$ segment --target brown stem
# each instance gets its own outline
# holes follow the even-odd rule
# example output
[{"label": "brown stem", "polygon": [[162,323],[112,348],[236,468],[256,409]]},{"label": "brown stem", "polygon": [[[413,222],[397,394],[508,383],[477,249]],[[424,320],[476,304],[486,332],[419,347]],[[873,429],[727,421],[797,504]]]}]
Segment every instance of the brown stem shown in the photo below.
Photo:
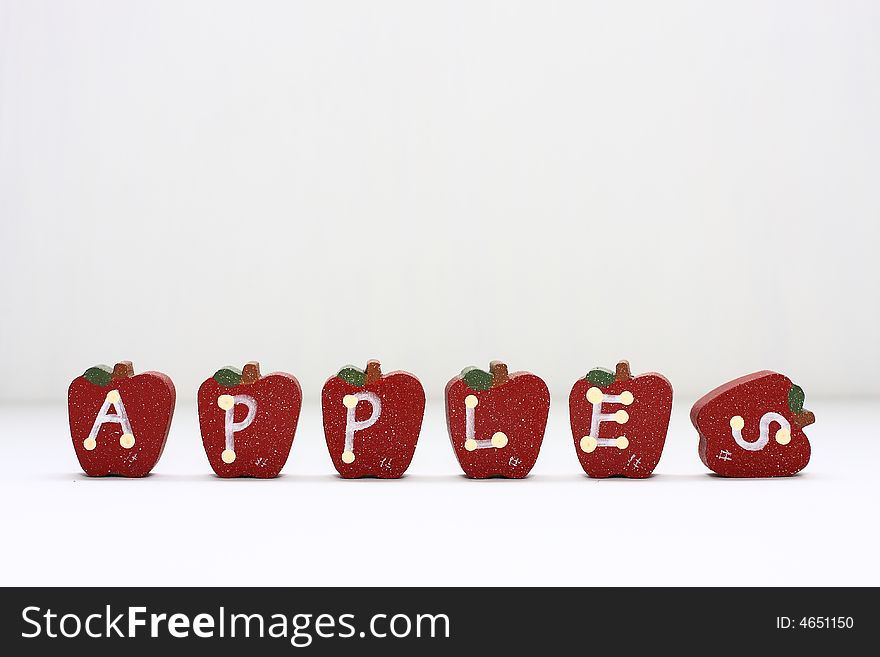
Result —
[{"label": "brown stem", "polygon": [[367,385],[375,382],[381,379],[382,375],[380,361],[378,360],[372,359],[367,362],[365,371],[364,384]]},{"label": "brown stem", "polygon": [[815,422],[815,416],[813,412],[807,410],[803,410],[802,412],[795,417],[795,423],[799,428],[803,428],[812,424]]},{"label": "brown stem", "polygon": [[134,375],[133,365],[131,361],[122,361],[115,364],[112,374],[112,379],[123,379],[128,378]]},{"label": "brown stem", "polygon": [[625,360],[622,360],[617,363],[615,375],[617,381],[627,381],[633,378],[632,377],[629,361]]},{"label": "brown stem", "polygon": [[501,386],[509,380],[508,368],[506,364],[500,361],[491,361],[489,365],[490,374],[492,375],[492,386],[493,388]]},{"label": "brown stem", "polygon": [[243,368],[240,380],[240,384],[247,385],[253,384],[261,378],[259,363],[260,362],[252,361],[245,364]]}]

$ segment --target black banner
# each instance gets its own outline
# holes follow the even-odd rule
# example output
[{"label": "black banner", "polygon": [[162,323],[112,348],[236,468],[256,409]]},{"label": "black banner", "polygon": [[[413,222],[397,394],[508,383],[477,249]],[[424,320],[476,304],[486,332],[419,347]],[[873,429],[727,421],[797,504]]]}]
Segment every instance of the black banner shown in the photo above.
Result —
[{"label": "black banner", "polygon": [[190,654],[195,649],[254,651],[258,654],[340,654],[362,650],[392,654],[444,654],[461,649],[516,650],[586,650],[611,644],[622,650],[646,648],[712,648],[760,650],[801,647],[843,649],[860,645],[874,632],[877,615],[876,590],[832,588],[615,588],[611,589],[489,588],[179,588],[18,588],[2,592],[2,646],[22,655],[28,648],[59,655],[62,649],[86,650],[88,655],[120,655],[122,651],[161,650],[166,654]]}]

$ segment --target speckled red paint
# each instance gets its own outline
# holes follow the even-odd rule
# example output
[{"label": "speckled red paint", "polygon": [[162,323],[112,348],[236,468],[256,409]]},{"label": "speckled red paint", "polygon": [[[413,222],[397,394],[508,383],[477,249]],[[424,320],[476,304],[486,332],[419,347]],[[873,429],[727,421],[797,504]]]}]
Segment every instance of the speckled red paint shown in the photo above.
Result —
[{"label": "speckled red paint", "polygon": [[[276,478],[287,461],[295,435],[302,405],[302,388],[295,376],[282,372],[275,372],[259,378],[255,382],[231,386],[223,386],[213,378],[206,379],[198,390],[198,408],[203,445],[211,467],[219,477],[228,478],[239,477]],[[225,424],[226,411],[218,406],[218,399],[223,395],[248,395],[256,401],[255,419],[246,427],[234,433],[234,462],[226,463],[222,458],[226,441]],[[242,422],[249,411],[244,404],[236,404],[233,408],[233,422]]]},{"label": "speckled red paint", "polygon": [[[372,361],[378,378],[362,385],[354,385],[335,375],[327,380],[322,391],[323,420],[326,442],[334,467],[343,478],[375,477],[384,478],[400,478],[409,467],[417,444],[423,420],[426,399],[423,387],[418,378],[404,371],[395,371],[382,375],[377,361]],[[353,461],[347,464],[342,457],[345,447],[346,422],[348,409],[343,403],[344,397],[363,392],[375,393],[381,403],[381,412],[374,425],[355,432],[353,439]],[[372,408],[368,401],[360,401],[355,407],[355,421],[366,421],[370,416]]]},{"label": "speckled red paint", "polygon": [[[165,446],[175,406],[176,396],[174,385],[168,376],[159,372],[150,371],[139,374],[115,378],[106,386],[93,384],[82,375],[73,380],[68,391],[69,424],[73,445],[82,470],[89,476],[117,475],[127,477],[143,477],[150,473],[160,458]],[[129,420],[135,441],[131,448],[125,448],[119,443],[124,431],[119,423],[109,422],[102,425],[97,435],[95,448],[89,451],[83,446],[108,395],[113,390],[118,392]]]},{"label": "speckled red paint", "polygon": [[626,411],[629,417],[626,423],[620,424],[613,421],[599,423],[598,435],[592,437],[599,439],[626,437],[628,444],[623,450],[615,446],[596,447],[591,453],[581,448],[581,439],[590,435],[593,406],[587,399],[587,391],[595,385],[585,378],[579,379],[572,388],[569,401],[571,426],[576,453],[583,469],[590,477],[601,478],[620,476],[631,478],[645,478],[651,475],[661,457],[665,444],[671,412],[673,397],[672,384],[661,374],[651,372],[627,379],[619,379],[607,386],[596,386],[606,395],[619,395],[626,391],[632,392],[633,400],[628,406],[618,402],[602,404],[601,412],[610,414],[622,409]]},{"label": "speckled red paint", "polygon": [[[541,378],[529,372],[515,372],[501,385],[484,390],[471,389],[460,374],[449,381],[445,390],[447,425],[450,439],[458,461],[466,476],[479,479],[492,477],[525,478],[534,466],[541,448],[549,411],[550,397],[547,385]],[[466,437],[466,398],[473,394],[479,402],[474,409],[475,438],[479,440],[490,439],[497,432],[505,433],[508,442],[503,448],[488,448],[469,451],[465,448]]]},{"label": "speckled red paint", "polygon": [[[700,436],[699,455],[704,464],[717,474],[727,477],[765,477],[790,476],[802,470],[809,462],[811,451],[810,443],[801,428],[814,420],[809,410],[796,415],[789,407],[788,398],[793,382],[784,375],[770,371],[761,371],[731,381],[711,391],[696,402],[690,413],[691,419]],[[772,436],[781,425],[776,422],[771,424],[769,441],[762,449],[755,451],[745,450],[734,441],[730,421],[735,416],[742,416],[744,423],[742,434],[747,441],[755,441],[759,434],[759,424],[763,415],[769,412],[781,414],[790,423],[791,439],[788,444],[779,444]]]}]

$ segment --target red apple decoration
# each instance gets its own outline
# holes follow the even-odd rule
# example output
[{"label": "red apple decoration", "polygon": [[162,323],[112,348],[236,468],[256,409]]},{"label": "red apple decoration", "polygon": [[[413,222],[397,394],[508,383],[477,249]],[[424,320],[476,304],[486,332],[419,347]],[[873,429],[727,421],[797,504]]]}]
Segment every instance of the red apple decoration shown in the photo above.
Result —
[{"label": "red apple decoration", "polygon": [[276,478],[287,461],[295,435],[302,403],[301,387],[296,377],[283,371],[261,376],[258,362],[249,362],[240,370],[231,366],[222,368],[200,386],[198,393],[199,420],[204,448],[210,464],[215,473],[222,478],[243,477]]},{"label": "red apple decoration", "polygon": [[569,401],[571,426],[575,447],[580,463],[587,475],[597,478],[620,476],[631,478],[648,478],[658,463],[664,447],[672,408],[673,390],[670,382],[660,374],[651,372],[632,377],[628,361],[619,361],[615,372],[601,368],[595,368],[573,385]]},{"label": "red apple decoration", "polygon": [[454,451],[466,476],[479,479],[493,477],[522,478],[528,475],[535,463],[541,447],[549,411],[550,397],[546,383],[534,374],[527,372],[508,373],[507,365],[498,361],[492,361],[488,372],[472,367],[465,369],[448,383],[445,390],[447,426]]},{"label": "red apple decoration", "polygon": [[731,381],[711,391],[697,401],[691,409],[691,420],[699,434],[699,455],[704,464],[714,472],[724,477],[770,477],[794,475],[808,465],[811,452],[810,444],[802,429],[815,422],[815,414],[804,409],[804,391],[786,376],[770,371],[760,371]]},{"label": "red apple decoration", "polygon": [[418,440],[423,419],[426,399],[424,389],[417,377],[404,371],[394,371],[383,375],[379,360],[369,360],[364,370],[348,365],[326,381],[322,391],[323,420],[326,442],[334,467],[343,478],[375,477],[384,478],[400,478],[410,465]]},{"label": "red apple decoration", "polygon": [[131,361],[124,361],[116,364],[112,369],[105,365],[93,366],[70,384],[68,395],[69,424],[74,448],[81,467],[88,476],[117,475],[127,477],[143,477],[150,473],[163,452],[175,406],[176,393],[171,379],[163,373],[150,371],[135,376]]}]

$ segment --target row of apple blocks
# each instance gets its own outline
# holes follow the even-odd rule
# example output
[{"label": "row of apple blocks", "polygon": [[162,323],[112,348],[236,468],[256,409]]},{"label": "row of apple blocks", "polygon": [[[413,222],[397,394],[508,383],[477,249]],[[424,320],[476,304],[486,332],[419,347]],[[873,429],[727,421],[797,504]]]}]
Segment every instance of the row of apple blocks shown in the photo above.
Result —
[{"label": "row of apple blocks", "polygon": [[[810,459],[810,444],[802,429],[816,420],[813,413],[804,409],[804,391],[784,375],[763,370],[731,381],[705,394],[692,406],[690,417],[699,435],[699,455],[704,464],[719,475],[731,477],[791,476],[803,469]],[[112,368],[102,365],[89,368],[72,382],[69,389],[69,420],[74,449],[87,476],[116,475],[140,478],[150,472],[160,458],[169,432],[176,396],[171,378],[157,371],[135,375],[131,362],[122,361]],[[448,433],[463,473],[472,478],[524,478],[535,464],[542,442],[551,399],[545,381],[530,372],[509,372],[505,364],[494,360],[487,371],[469,366],[447,384],[445,392]],[[328,379],[322,390],[323,424],[331,460],[342,477],[400,478],[410,464],[420,432],[425,406],[425,391],[416,376],[400,370],[383,375],[379,362],[371,359],[363,370],[349,365]],[[664,449],[674,393],[670,382],[659,373],[632,374],[627,361],[620,361],[614,371],[596,367],[574,383],[569,398],[571,427],[576,453],[585,472],[592,477],[649,477]],[[286,462],[295,434],[302,402],[301,386],[293,375],[281,372],[261,376],[259,364],[251,361],[242,368],[223,367],[198,388],[198,410],[203,444],[210,465],[219,477],[276,477]]]}]

